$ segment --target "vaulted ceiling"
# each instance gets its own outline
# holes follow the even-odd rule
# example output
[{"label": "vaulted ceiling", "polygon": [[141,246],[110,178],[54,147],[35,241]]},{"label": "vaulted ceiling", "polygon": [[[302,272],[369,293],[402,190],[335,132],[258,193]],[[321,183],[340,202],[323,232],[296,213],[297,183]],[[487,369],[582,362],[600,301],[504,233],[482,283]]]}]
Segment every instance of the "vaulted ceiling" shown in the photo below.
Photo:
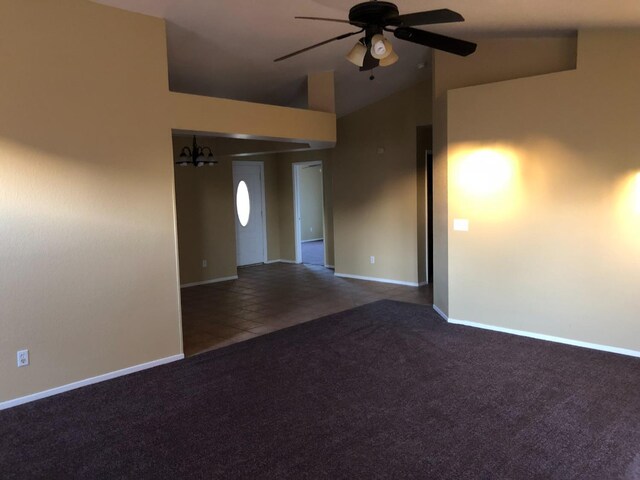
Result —
[{"label": "vaulted ceiling", "polygon": [[[430,49],[391,38],[401,61],[390,67],[376,69],[374,82],[369,80],[369,75],[345,60],[344,56],[355,42],[353,37],[330,44],[282,62],[274,63],[273,59],[304,47],[356,29],[346,24],[301,20],[294,20],[293,16],[314,16],[346,19],[353,0],[93,0],[99,3],[167,19],[167,26],[170,88],[175,91],[296,107],[306,107],[306,76],[309,72],[335,70],[337,114],[343,115],[425,79],[430,75]],[[508,2],[504,0],[397,0],[401,14],[448,7],[466,17],[466,22],[430,27],[432,31],[477,41],[482,49],[482,37],[488,35],[534,35],[567,34],[580,28],[615,27],[640,27],[640,0],[516,0]]]}]

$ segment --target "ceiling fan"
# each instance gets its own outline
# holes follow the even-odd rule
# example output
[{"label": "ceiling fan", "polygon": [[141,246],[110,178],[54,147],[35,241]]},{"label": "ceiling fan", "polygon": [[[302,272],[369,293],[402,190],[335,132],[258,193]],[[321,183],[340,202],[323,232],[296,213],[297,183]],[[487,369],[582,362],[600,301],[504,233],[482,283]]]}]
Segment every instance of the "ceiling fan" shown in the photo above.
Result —
[{"label": "ceiling fan", "polygon": [[360,71],[367,71],[379,66],[385,67],[394,64],[399,58],[393,50],[391,43],[384,37],[383,32],[392,32],[396,38],[462,56],[471,55],[478,46],[474,43],[414,28],[416,26],[465,21],[461,14],[448,9],[440,9],[400,15],[397,6],[391,2],[372,0],[355,5],[350,9],[348,20],[314,17],[294,17],[298,19],[302,19],[346,23],[359,28],[360,30],[343,34],[273,60],[278,62],[332,42],[365,32],[363,36],[346,56],[347,60],[360,67]]}]

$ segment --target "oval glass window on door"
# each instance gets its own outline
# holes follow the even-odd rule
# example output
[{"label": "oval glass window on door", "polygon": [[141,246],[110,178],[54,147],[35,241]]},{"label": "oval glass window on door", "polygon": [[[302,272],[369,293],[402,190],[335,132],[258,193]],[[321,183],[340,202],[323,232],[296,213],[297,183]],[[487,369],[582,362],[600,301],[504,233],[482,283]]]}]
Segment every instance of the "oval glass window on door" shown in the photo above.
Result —
[{"label": "oval glass window on door", "polygon": [[241,225],[241,226],[245,227],[248,223],[250,214],[250,200],[249,193],[246,182],[241,180],[238,185],[236,195],[236,207],[238,219]]}]

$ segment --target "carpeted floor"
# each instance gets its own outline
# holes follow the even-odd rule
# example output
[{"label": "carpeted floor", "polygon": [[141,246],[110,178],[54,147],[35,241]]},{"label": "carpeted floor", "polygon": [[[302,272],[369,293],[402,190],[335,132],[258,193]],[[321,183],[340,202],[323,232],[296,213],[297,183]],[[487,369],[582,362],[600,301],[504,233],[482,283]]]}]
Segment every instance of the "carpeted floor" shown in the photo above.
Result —
[{"label": "carpeted floor", "polygon": [[316,265],[325,265],[324,256],[324,240],[316,240],[318,241],[301,242],[302,252],[302,263]]},{"label": "carpeted floor", "polygon": [[640,474],[640,360],[444,323],[426,306],[390,301],[380,301],[177,362],[0,412],[0,478],[192,478],[303,479],[370,478],[471,479],[638,479]]}]

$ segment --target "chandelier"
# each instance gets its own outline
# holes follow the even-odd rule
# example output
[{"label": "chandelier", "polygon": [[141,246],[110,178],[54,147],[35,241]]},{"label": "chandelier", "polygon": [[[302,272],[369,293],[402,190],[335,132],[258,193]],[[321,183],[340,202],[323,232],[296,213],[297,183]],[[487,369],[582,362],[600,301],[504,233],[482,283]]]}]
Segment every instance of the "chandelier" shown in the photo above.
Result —
[{"label": "chandelier", "polygon": [[206,165],[211,167],[218,163],[214,158],[213,154],[209,146],[202,147],[197,145],[196,138],[194,134],[191,148],[187,146],[183,147],[175,164],[184,167],[190,166],[201,167]]}]

